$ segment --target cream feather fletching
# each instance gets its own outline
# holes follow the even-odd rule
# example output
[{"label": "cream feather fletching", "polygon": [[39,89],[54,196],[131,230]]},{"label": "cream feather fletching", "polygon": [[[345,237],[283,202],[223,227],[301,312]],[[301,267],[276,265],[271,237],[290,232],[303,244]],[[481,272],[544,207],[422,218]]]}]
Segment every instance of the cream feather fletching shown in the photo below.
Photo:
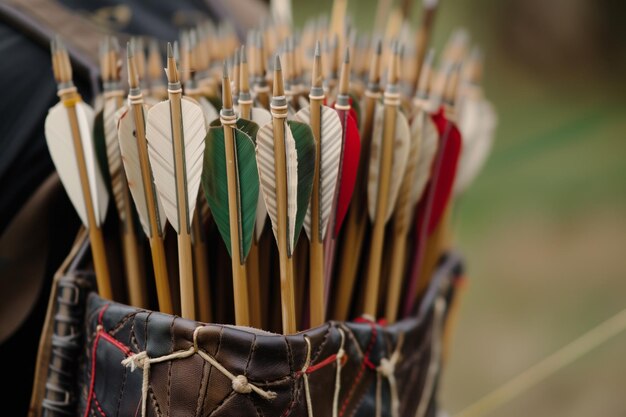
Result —
[{"label": "cream feather fletching", "polygon": [[105,98],[103,109],[103,119],[104,135],[106,147],[107,163],[111,181],[111,189],[120,220],[125,221],[125,200],[124,195],[126,184],[122,164],[117,128],[117,124],[119,116],[115,97]]},{"label": "cream feather fletching", "polygon": [[[260,240],[267,217],[267,211],[262,192],[260,192],[256,211],[255,236],[256,241]],[[271,113],[262,107],[253,107],[251,110],[251,120],[261,127],[271,123]]]},{"label": "cream feather fletching", "polygon": [[[389,188],[389,194],[387,200],[387,211],[385,215],[385,221],[388,221],[392,214],[395,206],[401,182],[399,179],[403,177],[405,171],[408,158],[410,142],[410,133],[407,119],[405,115],[398,110],[396,122],[393,149],[393,157]],[[372,223],[376,217],[377,199],[379,185],[378,181],[380,173],[380,168],[383,145],[384,107],[378,105],[375,115],[370,154],[370,159],[368,177],[368,211]]]},{"label": "cream feather fletching", "polygon": [[[319,189],[318,187],[319,201],[319,230],[317,231],[320,241],[324,240],[327,231],[327,227],[331,212],[336,188],[342,149],[342,124],[336,111],[326,106],[322,106],[321,117],[320,142]],[[297,112],[294,119],[310,126],[310,106],[307,106]],[[311,225],[311,205],[309,205],[304,221],[304,227],[307,235],[310,240],[312,236]]]},{"label": "cream feather fletching", "polygon": [[421,148],[417,166],[412,183],[411,194],[411,206],[414,207],[421,198],[423,193],[430,178],[432,166],[438,147],[439,136],[437,129],[428,113],[420,110],[411,123],[411,130],[412,134],[420,134],[421,138]]},{"label": "cream feather fletching", "polygon": [[411,196],[412,188],[415,178],[415,176],[419,162],[422,144],[422,133],[421,129],[410,129],[410,146],[406,169],[402,181],[397,200],[394,216],[394,226],[397,232],[405,232],[408,228],[414,211]]},{"label": "cream feather fletching", "polygon": [[[261,188],[266,208],[272,224],[272,229],[276,240],[278,240],[277,226],[278,224],[278,213],[275,166],[274,143],[274,135],[272,122],[262,127],[257,134],[257,161]],[[295,245],[295,221],[297,209],[298,163],[295,140],[290,129],[286,122],[284,123],[287,189],[287,239],[288,253],[291,254]]]},{"label": "cream feather fletching", "polygon": [[[143,182],[141,166],[137,139],[135,135],[135,125],[134,116],[131,110],[126,110],[121,117],[118,126],[119,145],[129,188],[137,209],[142,227],[147,237],[152,237],[151,233],[147,200],[147,192],[154,193],[154,198],[157,203],[158,224],[161,231],[163,230],[167,221],[162,204],[160,200],[153,183],[150,190],[146,190]],[[144,104],[143,113],[147,116],[149,106]]]},{"label": "cream feather fletching", "polygon": [[166,100],[152,107],[148,112],[146,131],[150,161],[152,167],[155,184],[164,208],[165,214],[177,233],[184,227],[190,226],[196,204],[200,183],[206,132],[205,121],[201,107],[192,100],[183,97],[181,101],[182,128],[186,181],[187,219],[178,219],[175,159],[171,128],[170,100]]},{"label": "cream feather fletching", "polygon": [[209,100],[202,96],[198,98],[198,103],[202,109],[205,119],[206,125],[207,127],[215,120],[219,118],[219,114],[213,105]]},{"label": "cream feather fletching", "polygon": [[477,176],[484,164],[490,152],[493,143],[493,139],[497,122],[497,117],[491,104],[486,100],[481,98],[477,100],[470,100],[465,103],[459,125],[463,139],[463,150],[459,164],[454,191],[455,195],[461,193],[467,189]]},{"label": "cream feather fletching", "polygon": [[[84,196],[82,191],[80,177],[69,119],[66,108],[61,102],[50,109],[45,122],[45,135],[51,157],[69,197],[84,225],[89,227]],[[78,102],[75,108],[88,178],[90,191],[93,204],[96,226],[100,226],[105,220],[109,196],[97,162],[92,136],[94,115],[93,109],[83,102]]]}]

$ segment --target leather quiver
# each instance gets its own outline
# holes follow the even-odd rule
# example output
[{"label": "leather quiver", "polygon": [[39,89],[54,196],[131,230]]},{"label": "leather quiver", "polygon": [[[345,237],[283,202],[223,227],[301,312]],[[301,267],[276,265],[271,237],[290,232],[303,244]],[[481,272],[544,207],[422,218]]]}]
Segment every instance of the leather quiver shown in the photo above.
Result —
[{"label": "leather quiver", "polygon": [[436,412],[436,390],[441,368],[443,334],[449,305],[454,297],[455,282],[460,275],[461,261],[455,254],[448,254],[440,264],[415,315],[392,325],[363,318],[349,322],[330,321],[321,326],[287,336],[239,326],[201,323],[165,314],[139,309],[102,299],[95,293],[93,271],[82,269],[80,258],[84,257],[88,243],[83,237],[72,252],[73,259],[67,262],[55,280],[48,320],[42,337],[30,416],[118,416],[393,416],[434,416]]}]

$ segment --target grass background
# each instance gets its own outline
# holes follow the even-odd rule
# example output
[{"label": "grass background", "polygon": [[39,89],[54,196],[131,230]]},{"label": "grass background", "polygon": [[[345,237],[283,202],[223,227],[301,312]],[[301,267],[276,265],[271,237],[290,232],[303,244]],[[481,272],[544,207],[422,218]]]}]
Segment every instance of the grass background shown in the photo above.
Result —
[{"label": "grass background", "polygon": [[[437,17],[434,44],[439,50],[452,30],[463,25],[486,51],[485,91],[498,111],[499,122],[494,150],[481,175],[456,207],[455,219],[456,239],[467,260],[470,282],[461,308],[450,359],[446,366],[441,393],[442,407],[454,414],[617,312],[626,307],[626,163],[626,110],[625,91],[619,82],[625,72],[587,60],[553,60],[550,67],[533,64],[532,50],[558,55],[559,50],[542,47],[542,33],[527,27],[531,54],[518,54],[506,36],[506,1],[483,0],[461,1],[445,0]],[[626,402],[623,397],[626,380],[626,334],[621,334],[573,364],[489,415],[496,416],[626,416]],[[349,10],[358,28],[372,25],[376,2],[371,0],[349,1]],[[301,24],[306,16],[315,16],[330,9],[330,0],[294,1],[294,19]],[[584,0],[560,3],[564,14],[569,6]],[[420,5],[416,3],[413,20],[418,21]]]}]

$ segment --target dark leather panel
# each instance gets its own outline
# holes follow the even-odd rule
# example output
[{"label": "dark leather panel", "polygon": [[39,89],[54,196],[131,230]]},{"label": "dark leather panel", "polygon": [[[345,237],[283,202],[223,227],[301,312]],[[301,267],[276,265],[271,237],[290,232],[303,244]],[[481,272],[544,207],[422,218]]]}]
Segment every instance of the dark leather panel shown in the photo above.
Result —
[{"label": "dark leather panel", "polygon": [[[307,359],[308,339],[311,347],[308,375],[313,416],[332,416],[336,374],[336,356],[341,345],[341,331],[345,336],[344,349],[346,354],[341,371],[341,385],[339,399],[339,416],[372,416],[375,410],[377,371],[382,359],[391,357],[401,336],[405,338],[394,374],[399,383],[400,415],[413,415],[420,399],[420,394],[425,382],[430,354],[433,317],[432,308],[423,309],[427,314],[389,326],[365,321],[344,323],[330,322],[317,328],[289,336],[278,335],[254,329],[199,323],[158,313],[151,313],[103,300],[93,293],[88,299],[86,333],[92,335],[88,343],[86,363],[92,362],[92,366],[86,366],[80,378],[81,384],[89,386],[91,382],[91,369],[96,369],[92,393],[87,392],[82,407],[88,404],[96,415],[114,416],[140,414],[142,369],[132,372],[121,363],[125,357],[145,350],[150,358],[154,358],[193,347],[194,331],[200,325],[197,335],[198,348],[214,358],[233,375],[244,375],[250,383],[264,390],[276,393],[276,399],[268,400],[255,393],[239,393],[234,391],[230,379],[198,355],[152,364],[150,370],[147,410],[148,416],[307,416],[307,406],[303,370]],[[380,377],[383,415],[390,415],[391,387],[386,377]]]}]

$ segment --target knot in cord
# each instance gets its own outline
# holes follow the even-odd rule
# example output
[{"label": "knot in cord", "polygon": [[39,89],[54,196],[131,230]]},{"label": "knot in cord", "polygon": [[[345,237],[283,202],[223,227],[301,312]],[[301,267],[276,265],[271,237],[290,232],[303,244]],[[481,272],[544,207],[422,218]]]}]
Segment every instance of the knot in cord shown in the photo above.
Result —
[{"label": "knot in cord", "polygon": [[252,392],[252,388],[248,382],[248,380],[246,376],[242,375],[237,375],[232,381],[232,387],[235,392],[242,394],[248,394]]}]

